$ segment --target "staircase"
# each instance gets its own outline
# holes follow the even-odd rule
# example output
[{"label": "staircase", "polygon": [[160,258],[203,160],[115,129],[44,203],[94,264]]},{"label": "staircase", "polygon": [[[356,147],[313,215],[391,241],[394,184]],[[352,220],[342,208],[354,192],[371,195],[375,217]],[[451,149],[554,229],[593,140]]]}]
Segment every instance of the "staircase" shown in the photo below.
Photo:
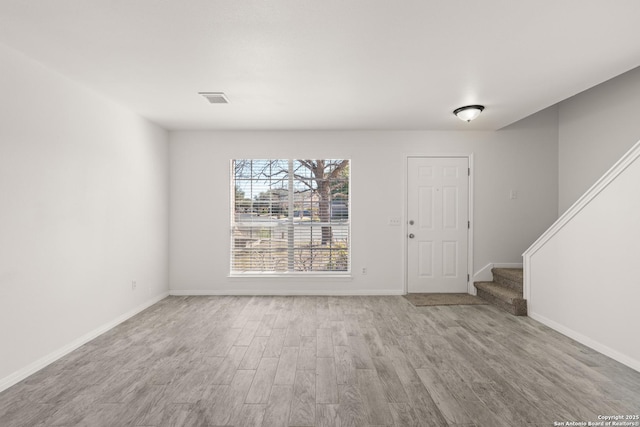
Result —
[{"label": "staircase", "polygon": [[499,307],[516,316],[527,316],[527,303],[523,296],[523,269],[511,268],[492,268],[493,282],[475,282],[474,285],[477,290],[477,295],[481,298]]}]

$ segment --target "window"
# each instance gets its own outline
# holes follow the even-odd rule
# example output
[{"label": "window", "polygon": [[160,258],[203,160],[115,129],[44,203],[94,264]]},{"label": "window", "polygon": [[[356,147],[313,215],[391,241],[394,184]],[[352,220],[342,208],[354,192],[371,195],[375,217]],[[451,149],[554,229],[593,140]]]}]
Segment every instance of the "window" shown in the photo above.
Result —
[{"label": "window", "polygon": [[349,205],[350,161],[342,159],[302,160],[270,159],[256,160],[248,159],[238,159],[231,162],[231,274],[256,273],[319,273],[348,274],[350,270],[350,212]]}]

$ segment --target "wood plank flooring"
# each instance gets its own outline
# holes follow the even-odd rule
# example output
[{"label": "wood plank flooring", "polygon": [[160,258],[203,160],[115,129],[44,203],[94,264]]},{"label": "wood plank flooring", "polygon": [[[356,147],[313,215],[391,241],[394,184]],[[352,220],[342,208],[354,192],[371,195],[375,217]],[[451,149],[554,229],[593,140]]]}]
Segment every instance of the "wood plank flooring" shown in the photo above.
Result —
[{"label": "wood plank flooring", "polygon": [[414,307],[402,297],[169,297],[0,394],[0,426],[109,426],[341,426],[552,426],[554,422],[598,421],[597,415],[640,414],[640,374],[526,317],[518,319],[491,306]]}]

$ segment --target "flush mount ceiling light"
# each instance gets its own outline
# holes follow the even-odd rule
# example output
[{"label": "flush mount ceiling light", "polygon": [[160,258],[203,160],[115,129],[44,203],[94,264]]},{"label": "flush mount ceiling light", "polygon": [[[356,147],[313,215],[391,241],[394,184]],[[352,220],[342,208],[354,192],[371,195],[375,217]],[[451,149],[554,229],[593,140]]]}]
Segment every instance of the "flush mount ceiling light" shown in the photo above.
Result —
[{"label": "flush mount ceiling light", "polygon": [[469,122],[478,117],[485,107],[481,105],[470,105],[455,109],[453,112],[457,117],[464,121]]},{"label": "flush mount ceiling light", "polygon": [[201,95],[211,103],[214,104],[228,104],[229,102],[228,98],[226,96],[223,92],[199,92],[200,96]]}]

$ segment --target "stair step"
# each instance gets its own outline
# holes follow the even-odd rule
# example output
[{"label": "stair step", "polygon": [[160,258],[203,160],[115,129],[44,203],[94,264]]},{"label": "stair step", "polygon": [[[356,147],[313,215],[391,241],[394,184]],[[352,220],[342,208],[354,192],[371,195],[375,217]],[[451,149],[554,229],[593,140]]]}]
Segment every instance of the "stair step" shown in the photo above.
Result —
[{"label": "stair step", "polygon": [[523,269],[519,268],[494,268],[491,270],[493,275],[493,280],[495,283],[504,285],[519,292],[521,296],[523,292]]},{"label": "stair step", "polygon": [[522,291],[518,291],[502,284],[494,282],[475,282],[474,285],[477,290],[477,295],[481,298],[495,305],[516,316],[527,316],[527,306],[526,301],[522,296]]}]

